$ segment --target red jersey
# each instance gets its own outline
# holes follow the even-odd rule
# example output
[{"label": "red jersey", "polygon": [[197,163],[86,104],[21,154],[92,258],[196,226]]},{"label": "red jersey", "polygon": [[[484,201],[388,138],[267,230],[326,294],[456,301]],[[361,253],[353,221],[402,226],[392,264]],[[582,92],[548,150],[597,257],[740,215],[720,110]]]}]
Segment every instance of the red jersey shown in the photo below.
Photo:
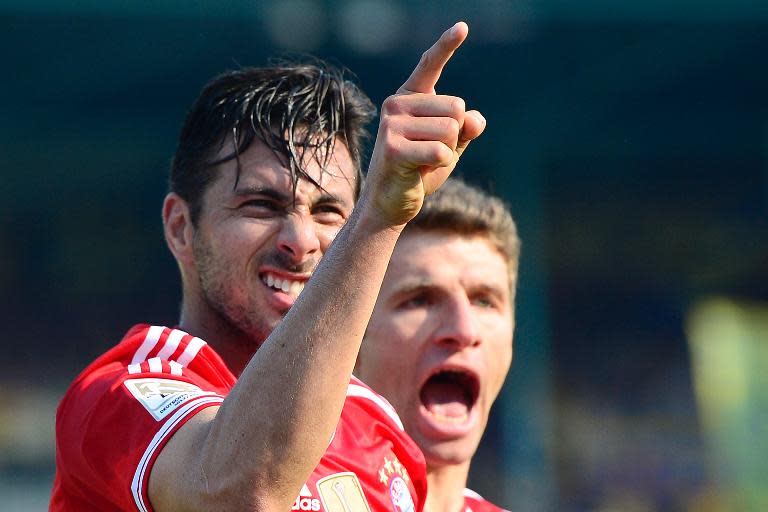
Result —
[{"label": "red jersey", "polygon": [[[153,511],[148,496],[149,476],[156,458],[171,436],[187,421],[204,408],[220,404],[237,381],[216,352],[202,340],[180,330],[159,326],[137,325],[131,329],[120,343],[97,359],[76,378],[59,405],[56,420],[56,473],[49,510],[58,512],[94,510],[107,511]],[[378,511],[421,512],[426,495],[426,478],[424,457],[413,441],[404,433],[401,422],[391,405],[356,378],[352,376],[338,426],[325,454],[293,504],[293,511],[332,512],[373,512]]]},{"label": "red jersey", "polygon": [[470,489],[464,489],[464,512],[510,512],[501,508],[486,500],[480,495]]}]

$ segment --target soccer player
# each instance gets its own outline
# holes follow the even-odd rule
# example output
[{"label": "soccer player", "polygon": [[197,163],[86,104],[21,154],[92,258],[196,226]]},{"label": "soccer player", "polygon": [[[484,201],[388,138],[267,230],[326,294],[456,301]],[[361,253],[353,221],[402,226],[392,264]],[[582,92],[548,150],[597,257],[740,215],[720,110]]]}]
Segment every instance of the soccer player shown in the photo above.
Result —
[{"label": "soccer player", "polygon": [[500,390],[512,361],[513,314],[519,250],[519,240],[511,214],[500,200],[451,177],[437,192],[426,199],[420,212],[406,227],[395,248],[361,348],[355,374],[390,401],[402,419],[406,430],[423,451],[427,464],[428,496],[425,508],[427,512],[489,512],[502,510],[465,487],[471,460],[486,427],[489,411]]},{"label": "soccer player", "polygon": [[[466,110],[463,99],[434,93],[441,70],[468,34],[467,25],[458,22],[428,49],[404,85],[383,103],[379,129],[364,187],[359,178],[359,130],[372,113],[366,98],[329,68],[297,67],[239,71],[216,79],[201,94],[185,122],[171,174],[171,189],[162,209],[165,239],[181,271],[183,297],[178,327],[140,325],[130,329],[123,340],[84,370],[66,393],[57,412],[57,470],[50,509],[57,511],[110,510],[170,511],[183,510],[337,511],[422,510],[425,489],[423,456],[401,429],[397,415],[380,397],[350,375],[394,245],[407,222],[417,214],[425,197],[443,184],[469,143],[483,132],[485,120],[478,112]],[[378,475],[395,462],[398,471],[384,482]]]}]

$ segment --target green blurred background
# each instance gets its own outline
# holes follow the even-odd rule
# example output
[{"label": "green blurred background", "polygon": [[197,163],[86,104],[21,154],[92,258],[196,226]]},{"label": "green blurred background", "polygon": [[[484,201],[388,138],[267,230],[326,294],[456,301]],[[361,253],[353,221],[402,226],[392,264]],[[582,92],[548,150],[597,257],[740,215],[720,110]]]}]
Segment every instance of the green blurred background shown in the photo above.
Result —
[{"label": "green blurred background", "polygon": [[401,84],[423,51],[445,27],[462,18],[470,24],[470,39],[449,64],[438,90],[463,97],[488,118],[488,129],[462,160],[461,173],[470,181],[490,188],[509,201],[524,241],[513,368],[472,471],[471,487],[513,511],[685,511],[768,510],[768,190],[768,2],[738,0],[663,1],[549,0],[462,2],[362,0],[210,1],[16,1],[0,0],[0,341],[0,509],[45,510],[53,472],[53,426],[55,407],[69,381],[93,358],[117,341],[133,322],[175,323],[180,295],[176,267],[162,240],[160,213],[168,166],[185,112],[209,77],[228,69],[266,63],[270,56],[313,54],[347,66],[378,105]]}]

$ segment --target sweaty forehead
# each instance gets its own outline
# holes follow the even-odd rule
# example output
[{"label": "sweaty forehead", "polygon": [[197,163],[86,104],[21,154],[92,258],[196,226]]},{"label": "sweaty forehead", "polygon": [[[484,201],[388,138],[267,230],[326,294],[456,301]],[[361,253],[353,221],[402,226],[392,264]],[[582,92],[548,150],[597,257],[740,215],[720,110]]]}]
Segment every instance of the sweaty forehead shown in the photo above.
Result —
[{"label": "sweaty forehead", "polygon": [[[280,158],[261,141],[256,140],[239,157],[220,164],[215,183],[225,190],[238,193],[266,188],[285,194],[293,194],[293,176],[284,158]],[[320,187],[300,176],[296,188],[297,199],[301,196],[311,196],[329,195],[353,203],[357,176],[355,165],[345,145],[337,141],[332,154],[325,162],[319,154],[317,159],[307,155],[304,169],[310,178],[320,185]],[[227,154],[227,147],[221,149],[220,155]]]}]

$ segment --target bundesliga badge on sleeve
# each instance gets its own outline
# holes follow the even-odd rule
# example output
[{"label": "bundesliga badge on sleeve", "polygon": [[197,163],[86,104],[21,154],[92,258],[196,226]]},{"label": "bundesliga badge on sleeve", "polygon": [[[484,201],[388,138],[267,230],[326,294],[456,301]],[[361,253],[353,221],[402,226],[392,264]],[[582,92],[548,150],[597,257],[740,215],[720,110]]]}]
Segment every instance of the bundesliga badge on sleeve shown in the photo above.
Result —
[{"label": "bundesliga badge on sleeve", "polygon": [[364,495],[359,481],[356,475],[350,471],[344,473],[337,473],[318,480],[316,486],[320,495],[324,507],[327,512],[372,512]]}]

